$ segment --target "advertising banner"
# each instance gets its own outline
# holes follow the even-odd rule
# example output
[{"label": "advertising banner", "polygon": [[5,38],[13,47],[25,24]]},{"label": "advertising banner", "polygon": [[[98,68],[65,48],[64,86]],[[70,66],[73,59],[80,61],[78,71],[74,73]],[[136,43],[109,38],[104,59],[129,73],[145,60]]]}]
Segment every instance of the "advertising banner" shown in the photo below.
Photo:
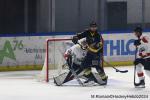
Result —
[{"label": "advertising banner", "polygon": [[[44,64],[46,49],[46,39],[51,38],[70,38],[73,36],[71,35],[57,35],[55,36],[31,36],[13,37],[0,37],[0,67],[10,66],[9,67],[14,66],[18,66],[25,65],[23,66],[34,65],[40,65]],[[115,33],[117,34],[103,34],[104,42],[104,59],[110,62],[130,62],[134,60],[135,48],[133,44],[135,39],[136,39],[134,35],[134,34],[129,33],[125,33],[119,34]]]}]

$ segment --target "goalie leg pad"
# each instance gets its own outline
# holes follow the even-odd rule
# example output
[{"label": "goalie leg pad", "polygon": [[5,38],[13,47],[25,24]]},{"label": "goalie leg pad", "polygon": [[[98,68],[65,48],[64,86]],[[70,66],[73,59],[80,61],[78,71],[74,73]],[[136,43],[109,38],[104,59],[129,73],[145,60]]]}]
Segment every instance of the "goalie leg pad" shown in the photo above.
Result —
[{"label": "goalie leg pad", "polygon": [[[70,70],[69,72],[65,72],[65,73],[58,75],[60,76],[54,77],[54,82],[57,86],[61,86],[61,85],[74,79],[74,76]],[[84,74],[82,72],[83,70],[79,68],[75,70],[75,71],[78,76],[82,76]]]},{"label": "goalie leg pad", "polygon": [[59,75],[59,76],[52,78],[54,79],[54,83],[58,86],[61,86],[63,83],[65,79],[69,73],[68,71],[68,73],[66,72],[62,74]]},{"label": "goalie leg pad", "polygon": [[95,77],[96,81],[99,85],[107,85],[107,82],[108,76],[105,77],[105,79],[102,79],[102,77],[99,77],[101,76],[97,73],[93,73],[94,77]]},{"label": "goalie leg pad", "polygon": [[[68,82],[74,79],[74,76],[71,71],[70,71],[63,82],[64,83]],[[78,76],[81,76],[81,72],[84,70],[81,69],[79,69],[75,71]]]},{"label": "goalie leg pad", "polygon": [[[100,85],[106,85],[107,83],[107,78],[109,78],[105,75],[104,74],[102,78],[98,73],[92,73],[91,68],[87,68],[89,69],[85,69],[84,77],[85,77],[87,81],[84,82],[87,83],[91,81],[95,81],[94,82],[99,84]],[[105,76],[107,77],[104,77]]]}]

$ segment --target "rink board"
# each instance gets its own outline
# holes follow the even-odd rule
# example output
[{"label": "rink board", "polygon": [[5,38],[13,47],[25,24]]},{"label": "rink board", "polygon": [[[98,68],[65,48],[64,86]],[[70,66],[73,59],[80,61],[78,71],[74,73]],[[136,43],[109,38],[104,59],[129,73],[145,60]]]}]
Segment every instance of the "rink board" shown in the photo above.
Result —
[{"label": "rink board", "polygon": [[[0,70],[17,70],[36,69],[41,69],[41,68],[44,63],[46,48],[46,39],[51,38],[70,38],[74,35],[54,35],[52,36],[20,36],[12,37],[14,36],[4,37],[0,37]],[[110,62],[114,65],[131,65],[134,59],[135,49],[133,45],[133,44],[135,37],[133,34],[129,33],[120,33],[122,34],[117,33],[115,34],[103,34],[104,42],[104,57],[106,61]]]}]

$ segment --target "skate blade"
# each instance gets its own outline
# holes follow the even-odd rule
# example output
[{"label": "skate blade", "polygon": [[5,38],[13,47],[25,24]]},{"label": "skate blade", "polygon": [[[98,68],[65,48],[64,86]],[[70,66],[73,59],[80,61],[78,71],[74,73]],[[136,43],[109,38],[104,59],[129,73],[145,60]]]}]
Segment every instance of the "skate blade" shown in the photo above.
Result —
[{"label": "skate blade", "polygon": [[135,88],[145,88],[145,85],[141,85],[139,86],[135,86]]}]

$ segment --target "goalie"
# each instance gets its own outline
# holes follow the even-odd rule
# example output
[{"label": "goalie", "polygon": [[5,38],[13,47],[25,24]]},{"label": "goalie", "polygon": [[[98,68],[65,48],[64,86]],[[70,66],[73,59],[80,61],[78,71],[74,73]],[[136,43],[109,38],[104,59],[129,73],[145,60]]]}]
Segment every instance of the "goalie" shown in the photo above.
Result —
[{"label": "goalie", "polygon": [[[65,58],[70,71],[68,72],[66,72],[62,74],[57,77],[54,78],[54,83],[58,86],[59,86],[74,79],[75,78],[80,78],[78,77],[82,76],[87,80],[83,83],[86,84],[90,81],[89,80],[99,84],[101,85],[105,85],[107,83],[101,79],[97,74],[93,74],[91,70],[88,70],[90,69],[82,65],[86,64],[85,63],[85,58],[87,54],[88,50],[90,50],[88,45],[87,42],[86,38],[82,38],[84,39],[79,40],[77,44],[76,44],[70,48],[65,52],[64,57]],[[76,75],[73,74],[72,70],[74,71]],[[91,66],[92,68],[92,65]]]}]

